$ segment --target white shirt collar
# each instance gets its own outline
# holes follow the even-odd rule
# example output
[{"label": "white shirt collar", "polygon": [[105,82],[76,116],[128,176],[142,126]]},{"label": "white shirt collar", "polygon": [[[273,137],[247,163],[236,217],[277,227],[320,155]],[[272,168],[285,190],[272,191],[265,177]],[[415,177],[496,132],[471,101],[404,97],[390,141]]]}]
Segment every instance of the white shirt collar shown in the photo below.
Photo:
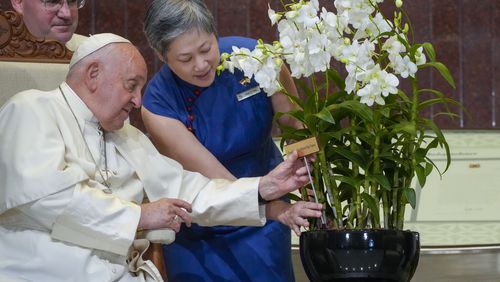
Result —
[{"label": "white shirt collar", "polygon": [[85,123],[95,124],[96,127],[98,127],[98,121],[97,119],[85,103],[81,99],[65,81],[60,86],[71,108],[74,113],[81,128],[85,128]]}]

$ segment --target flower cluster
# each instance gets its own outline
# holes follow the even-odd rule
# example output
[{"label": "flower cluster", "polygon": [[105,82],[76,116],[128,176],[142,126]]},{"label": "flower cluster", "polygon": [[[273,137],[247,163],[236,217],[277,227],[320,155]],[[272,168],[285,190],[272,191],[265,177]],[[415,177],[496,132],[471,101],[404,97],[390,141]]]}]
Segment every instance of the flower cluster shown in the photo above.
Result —
[{"label": "flower cluster", "polygon": [[[398,76],[405,78],[415,75],[418,66],[427,62],[421,46],[412,50],[406,38],[409,26],[401,24],[401,12],[396,13],[393,21],[389,21],[380,12],[377,5],[384,0],[334,0],[336,13],[320,8],[318,0],[305,1],[299,0],[287,5],[285,11],[277,12],[269,8],[268,15],[273,25],[277,25],[280,39],[272,44],[266,44],[260,41],[254,50],[233,47],[232,55],[224,55],[222,66],[232,71],[236,68],[242,70],[247,77],[255,79],[264,91],[270,95],[281,89],[279,82],[279,72],[284,61],[289,65],[293,78],[308,77],[317,72],[323,72],[330,68],[332,58],[344,64],[348,75],[345,80],[345,89],[347,93],[356,93],[360,98],[360,102],[370,106],[374,104],[385,105],[384,97],[397,93],[399,82]],[[401,0],[397,0],[396,5],[401,6]]]}]

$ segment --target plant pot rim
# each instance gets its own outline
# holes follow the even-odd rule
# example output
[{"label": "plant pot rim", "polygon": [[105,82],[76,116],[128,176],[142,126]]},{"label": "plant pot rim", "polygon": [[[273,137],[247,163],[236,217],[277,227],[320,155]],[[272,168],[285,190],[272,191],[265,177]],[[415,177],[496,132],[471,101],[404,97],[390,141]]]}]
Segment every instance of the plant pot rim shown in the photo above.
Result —
[{"label": "plant pot rim", "polygon": [[375,233],[379,232],[384,233],[409,233],[420,234],[418,233],[420,232],[407,229],[382,229],[384,228],[376,229],[371,228],[363,229],[351,229],[346,228],[342,229],[327,229],[309,230],[301,232],[302,234],[307,233],[331,232],[340,232],[361,233]]}]

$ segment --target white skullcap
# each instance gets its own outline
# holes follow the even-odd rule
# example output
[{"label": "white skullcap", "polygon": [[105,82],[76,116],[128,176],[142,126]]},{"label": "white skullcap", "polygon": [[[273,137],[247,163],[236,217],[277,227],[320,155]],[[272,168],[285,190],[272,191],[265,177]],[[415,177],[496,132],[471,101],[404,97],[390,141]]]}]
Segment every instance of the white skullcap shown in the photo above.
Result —
[{"label": "white skullcap", "polygon": [[74,53],[72,57],[70,62],[69,67],[70,68],[78,62],[87,56],[104,47],[109,44],[114,43],[131,43],[130,41],[122,37],[112,33],[103,33],[99,34],[92,35],[85,39],[79,46]]}]

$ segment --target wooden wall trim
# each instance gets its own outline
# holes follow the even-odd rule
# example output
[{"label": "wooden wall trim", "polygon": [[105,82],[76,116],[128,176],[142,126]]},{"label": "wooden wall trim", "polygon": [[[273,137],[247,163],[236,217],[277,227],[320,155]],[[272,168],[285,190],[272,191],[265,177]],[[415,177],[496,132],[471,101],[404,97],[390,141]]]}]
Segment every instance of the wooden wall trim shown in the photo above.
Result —
[{"label": "wooden wall trim", "polygon": [[22,16],[14,11],[4,11],[0,10],[0,61],[14,61],[29,62],[52,63],[69,63],[73,52],[66,48],[64,44],[56,41],[46,41],[42,39],[38,39],[31,35],[22,21]]}]

